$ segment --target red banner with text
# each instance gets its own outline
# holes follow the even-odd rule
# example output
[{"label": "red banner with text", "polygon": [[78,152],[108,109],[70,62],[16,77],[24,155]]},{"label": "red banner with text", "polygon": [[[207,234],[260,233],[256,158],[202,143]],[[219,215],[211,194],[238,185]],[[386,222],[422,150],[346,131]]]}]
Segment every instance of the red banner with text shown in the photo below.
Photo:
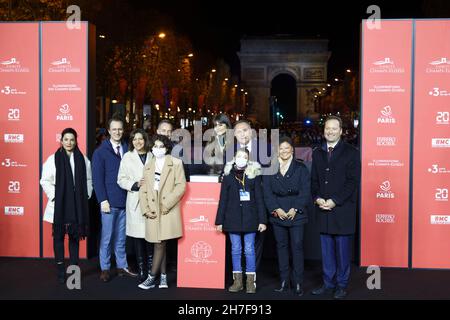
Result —
[{"label": "red banner with text", "polygon": [[[86,138],[87,130],[86,126],[87,108],[87,72],[88,50],[87,46],[88,36],[88,26],[87,22],[81,22],[79,29],[69,29],[65,22],[42,22],[42,161],[45,162],[48,157],[55,152],[60,145],[60,134],[64,128],[71,127],[78,132],[78,145],[81,151],[86,155]],[[43,257],[53,257],[53,248],[51,224],[44,222],[43,239]],[[80,257],[86,257],[86,244],[84,240],[80,244]],[[47,203],[47,199],[44,195],[44,209]]]},{"label": "red banner with text", "polygon": [[378,29],[363,21],[362,26],[362,129],[361,136],[362,158],[361,201],[361,266],[373,265],[396,267],[408,267],[409,206],[410,134],[411,86],[412,58],[412,21],[388,21],[382,20]]},{"label": "red banner with text", "polygon": [[39,257],[39,23],[0,23],[0,125],[1,129],[0,154],[0,207],[2,211],[0,215],[0,256],[27,257]]},{"label": "red banner with text", "polygon": [[413,196],[412,268],[450,268],[450,204],[448,194],[450,183],[450,62],[450,20],[415,20],[415,78],[414,111]]}]

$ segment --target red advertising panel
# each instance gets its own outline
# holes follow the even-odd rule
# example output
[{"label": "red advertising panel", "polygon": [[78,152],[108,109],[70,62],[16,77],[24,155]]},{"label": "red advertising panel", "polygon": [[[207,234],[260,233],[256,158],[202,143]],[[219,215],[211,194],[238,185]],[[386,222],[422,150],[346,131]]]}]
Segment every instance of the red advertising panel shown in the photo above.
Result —
[{"label": "red advertising panel", "polygon": [[218,183],[188,183],[186,192],[182,201],[182,213],[184,229],[183,237],[178,242],[178,264],[177,287],[212,288],[223,289],[225,284],[225,234],[215,231],[215,221],[218,205],[221,185]]},{"label": "red advertising panel", "polygon": [[362,172],[361,189],[361,266],[375,265],[391,267],[408,267],[409,201],[409,177],[411,88],[412,50],[412,21],[383,21],[379,29],[370,29],[364,20],[362,26]]},{"label": "red advertising panel", "polygon": [[[42,22],[42,29],[42,159],[43,163],[60,145],[59,141],[61,132],[64,128],[73,127],[78,133],[78,144],[82,152],[86,155],[86,137],[87,83],[87,63],[88,59],[87,52],[88,24],[81,21],[79,29],[69,29],[64,22]],[[44,257],[53,257],[53,247],[51,233],[51,224],[44,222],[43,244],[44,248]],[[80,257],[86,257],[86,246],[84,240],[80,245]],[[47,199],[44,194],[44,200],[43,209],[46,205]]]},{"label": "red advertising panel", "polygon": [[39,252],[39,87],[39,23],[0,23],[0,125],[1,129],[0,148],[0,256],[39,257]]},{"label": "red advertising panel", "polygon": [[423,21],[417,20],[416,24],[414,118],[413,189],[413,222],[412,265],[416,268],[450,268],[450,204],[448,194],[450,186],[450,65],[450,20],[435,20]]}]

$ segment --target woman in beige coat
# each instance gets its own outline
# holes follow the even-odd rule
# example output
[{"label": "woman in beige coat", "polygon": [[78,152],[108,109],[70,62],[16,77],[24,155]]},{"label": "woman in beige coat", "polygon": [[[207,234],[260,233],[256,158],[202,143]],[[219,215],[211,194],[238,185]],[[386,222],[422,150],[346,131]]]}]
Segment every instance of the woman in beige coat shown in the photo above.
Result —
[{"label": "woman in beige coat", "polygon": [[160,135],[155,135],[151,140],[152,152],[154,156],[144,169],[144,183],[140,190],[140,201],[141,211],[146,218],[146,227],[145,238],[147,242],[154,243],[154,252],[152,269],[148,277],[139,287],[143,289],[155,288],[157,274],[161,272],[159,288],[167,288],[166,263],[166,244],[167,240],[182,237],[182,222],[180,208],[180,203],[185,191],[186,185],[186,181],[182,161],[170,155],[172,146],[171,142],[167,137]]},{"label": "woman in beige coat", "polygon": [[[121,161],[119,170],[117,183],[123,189],[127,191],[126,208],[126,235],[133,239],[135,250],[138,269],[138,280],[140,284],[147,278],[147,274],[150,273],[152,262],[153,247],[145,241],[145,228],[146,218],[142,215],[139,203],[139,190],[143,183],[144,166],[149,163],[152,156],[150,149],[150,142],[147,134],[143,129],[139,128],[131,131],[129,142],[129,151],[125,153]],[[147,262],[147,272],[144,271],[145,259]]]}]

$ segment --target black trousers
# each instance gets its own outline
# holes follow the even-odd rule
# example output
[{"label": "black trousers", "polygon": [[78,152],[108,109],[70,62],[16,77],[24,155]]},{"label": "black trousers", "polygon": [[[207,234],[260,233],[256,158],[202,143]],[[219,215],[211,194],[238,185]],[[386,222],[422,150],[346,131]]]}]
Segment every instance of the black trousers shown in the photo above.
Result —
[{"label": "black trousers", "polygon": [[256,271],[258,271],[262,259],[263,253],[263,247],[266,231],[262,232],[258,232],[257,230],[256,234],[255,243],[256,264]]},{"label": "black trousers", "polygon": [[303,246],[304,228],[304,224],[294,226],[286,227],[275,224],[273,224],[274,235],[276,242],[279,267],[280,279],[282,281],[288,281],[290,277],[290,256],[292,259],[293,269],[292,280],[297,284],[303,284],[304,262],[304,250]]},{"label": "black trousers", "polygon": [[171,268],[174,272],[177,268],[178,252],[178,239],[171,239],[167,241],[166,248],[167,256],[167,260],[168,266],[169,264]]},{"label": "black trousers", "polygon": [[[60,263],[64,262],[65,251],[64,244],[64,240],[65,234],[64,234],[57,236],[53,235],[53,242],[55,258],[56,263]],[[70,264],[73,265],[77,265],[79,260],[79,239],[69,235],[69,246]]]}]

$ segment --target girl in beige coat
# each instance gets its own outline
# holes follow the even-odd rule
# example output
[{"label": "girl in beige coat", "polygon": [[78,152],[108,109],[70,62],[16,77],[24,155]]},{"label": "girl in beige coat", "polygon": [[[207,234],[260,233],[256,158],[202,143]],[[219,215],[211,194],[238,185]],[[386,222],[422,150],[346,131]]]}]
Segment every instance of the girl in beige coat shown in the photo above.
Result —
[{"label": "girl in beige coat", "polygon": [[172,147],[171,142],[167,137],[160,135],[154,135],[151,141],[153,157],[149,163],[145,166],[144,173],[144,183],[140,189],[140,201],[141,211],[146,218],[145,240],[155,244],[154,250],[153,263],[151,272],[148,276],[148,278],[138,286],[143,289],[155,288],[157,273],[161,273],[159,288],[167,288],[166,263],[166,244],[167,240],[182,237],[182,222],[180,208],[180,203],[185,191],[186,185],[186,181],[182,161],[169,155]]}]

